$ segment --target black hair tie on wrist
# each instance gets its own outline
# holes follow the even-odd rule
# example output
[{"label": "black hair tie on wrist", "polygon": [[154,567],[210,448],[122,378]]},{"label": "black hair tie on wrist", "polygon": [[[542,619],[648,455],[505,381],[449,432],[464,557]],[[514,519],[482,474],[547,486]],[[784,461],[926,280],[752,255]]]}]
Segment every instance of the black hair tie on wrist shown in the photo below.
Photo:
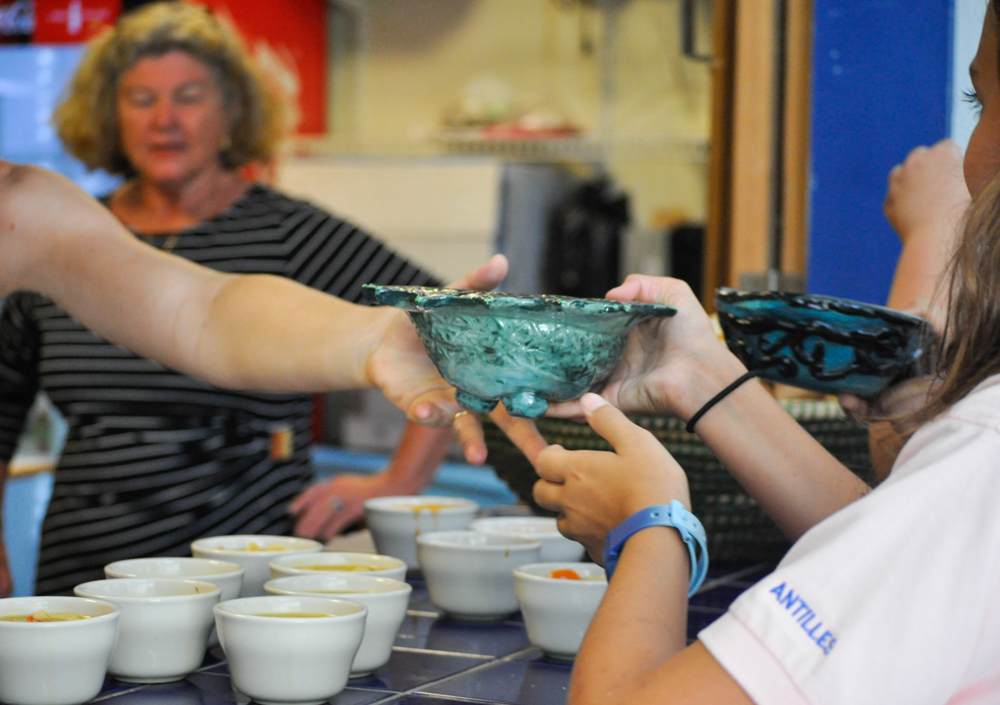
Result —
[{"label": "black hair tie on wrist", "polygon": [[694,428],[698,421],[714,406],[736,389],[749,380],[758,376],[758,371],[748,371],[726,387],[702,406],[691,418],[686,424],[685,429],[688,433],[694,433]]}]

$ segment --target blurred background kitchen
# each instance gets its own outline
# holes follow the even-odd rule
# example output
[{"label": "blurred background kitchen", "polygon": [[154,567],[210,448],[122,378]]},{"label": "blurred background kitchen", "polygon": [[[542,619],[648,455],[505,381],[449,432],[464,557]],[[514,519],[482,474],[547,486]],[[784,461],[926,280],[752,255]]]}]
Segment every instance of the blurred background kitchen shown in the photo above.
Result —
[{"label": "blurred background kitchen", "polygon": [[[914,146],[952,135],[964,145],[975,117],[961,99],[986,0],[890,0],[878,4],[823,0],[282,0],[211,0],[203,2],[236,26],[277,87],[298,110],[297,125],[277,163],[254,165],[252,176],[355,222],[443,280],[453,279],[499,250],[512,260],[507,291],[600,296],[627,273],[668,274],[686,279],[708,304],[716,285],[817,292],[884,304],[900,245],[880,212],[887,172]],[[142,2],[116,0],[0,0],[0,157],[45,166],[67,175],[97,197],[113,190],[116,180],[87,170],[63,151],[50,123],[51,112],[87,41]],[[31,594],[38,532],[65,426],[41,397],[14,462],[4,501],[4,523],[17,594]],[[381,471],[395,446],[405,420],[378,392],[336,394],[317,399],[314,427],[316,474]],[[513,503],[514,495],[489,469],[449,462],[439,472],[432,491],[472,497],[484,505]]]}]

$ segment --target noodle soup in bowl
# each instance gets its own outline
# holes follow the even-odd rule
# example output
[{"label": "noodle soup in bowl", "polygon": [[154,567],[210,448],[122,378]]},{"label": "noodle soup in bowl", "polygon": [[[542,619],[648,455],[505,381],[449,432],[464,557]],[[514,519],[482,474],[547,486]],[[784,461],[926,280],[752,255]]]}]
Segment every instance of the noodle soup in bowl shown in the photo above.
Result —
[{"label": "noodle soup in bowl", "polygon": [[265,535],[231,535],[198,539],[191,544],[193,557],[220,560],[235,563],[244,569],[241,597],[260,596],[264,594],[263,585],[270,577],[269,562],[276,557],[321,552],[323,547],[319,542],[308,539],[293,537]]},{"label": "noodle soup in bowl", "polygon": [[268,596],[235,599],[215,606],[216,625],[227,660],[234,688],[262,705],[319,705],[343,690],[347,683],[351,666],[363,638],[367,608],[358,603],[321,595],[305,596]]},{"label": "noodle soup in bowl", "polygon": [[[201,581],[213,584],[220,588],[220,602],[240,597],[245,570],[236,563],[201,558],[181,557],[146,557],[113,562],[104,567],[105,576],[109,579],[126,578],[171,578]],[[209,647],[218,645],[217,635],[213,627],[208,641]]]},{"label": "noodle soup in bowl", "polygon": [[420,567],[417,557],[416,539],[418,535],[434,532],[465,529],[473,520],[479,508],[477,503],[465,499],[441,496],[398,496],[371,499],[365,502],[365,517],[379,553],[402,559],[411,570]]},{"label": "noodle soup in bowl", "polygon": [[[74,705],[88,701],[100,692],[116,641],[120,608],[108,602],[74,597],[24,597],[0,599],[0,701],[22,705]],[[57,617],[57,621],[46,622],[40,613]],[[29,622],[28,617],[40,617]]]},{"label": "noodle soup in bowl", "polygon": [[348,552],[324,552],[313,554],[303,554],[274,558],[269,564],[271,579],[300,575],[337,575],[354,574],[375,577],[382,577],[401,581],[405,579],[407,566],[401,559],[375,554]]},{"label": "noodle soup in bowl", "polygon": [[275,579],[265,583],[265,591],[270,594],[279,595],[324,596],[347,600],[364,605],[368,609],[363,639],[351,667],[351,679],[367,675],[389,662],[397,633],[405,617],[412,586],[404,582],[388,578],[354,573],[300,575]]},{"label": "noodle soup in bowl", "polygon": [[117,642],[107,670],[117,680],[140,683],[161,683],[180,680],[200,666],[203,661],[209,635],[213,625],[213,606],[218,603],[221,590],[211,583],[167,578],[122,578],[92,581],[78,585],[73,589],[77,596],[104,600],[118,606],[121,611]]}]

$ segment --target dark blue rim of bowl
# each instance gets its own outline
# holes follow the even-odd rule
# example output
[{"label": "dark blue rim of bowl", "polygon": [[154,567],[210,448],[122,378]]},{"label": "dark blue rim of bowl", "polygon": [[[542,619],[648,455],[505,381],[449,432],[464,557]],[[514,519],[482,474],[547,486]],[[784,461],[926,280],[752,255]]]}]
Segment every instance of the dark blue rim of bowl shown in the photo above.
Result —
[{"label": "dark blue rim of bowl", "polygon": [[673,316],[678,312],[675,308],[663,305],[643,303],[627,303],[604,299],[579,298],[551,295],[529,295],[440,288],[364,284],[363,291],[365,301],[417,311],[431,311],[446,308],[480,309],[494,311],[538,311],[588,315],[630,315],[639,318],[661,318]]},{"label": "dark blue rim of bowl", "polygon": [[[795,308],[811,310],[819,313],[830,312],[865,318],[878,318],[887,323],[918,329],[924,328],[929,325],[926,320],[917,316],[881,306],[825,295],[766,291],[746,292],[723,287],[716,290],[716,307],[720,308],[725,305],[736,305],[752,301],[777,301]],[[761,311],[755,315],[774,316],[781,314],[773,311]]]}]

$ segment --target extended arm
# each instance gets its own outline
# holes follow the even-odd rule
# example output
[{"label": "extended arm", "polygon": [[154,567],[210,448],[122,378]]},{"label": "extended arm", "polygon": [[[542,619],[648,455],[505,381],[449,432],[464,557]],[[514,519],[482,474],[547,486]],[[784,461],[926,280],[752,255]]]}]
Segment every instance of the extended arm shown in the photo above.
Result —
[{"label": "extended arm", "polygon": [[[318,391],[377,386],[412,419],[428,425],[449,425],[457,409],[451,390],[427,358],[418,337],[402,312],[354,305],[279,277],[263,275],[236,276],[219,273],[160,252],[134,239],[111,214],[67,180],[43,169],[0,163],[0,296],[22,288],[47,294],[89,328],[138,353],[221,386],[272,391]],[[496,257],[458,284],[472,288],[493,288],[506,274],[506,261]],[[459,428],[460,435],[479,461],[485,454],[481,442]],[[476,424],[472,419],[462,425],[468,432]]]}]

